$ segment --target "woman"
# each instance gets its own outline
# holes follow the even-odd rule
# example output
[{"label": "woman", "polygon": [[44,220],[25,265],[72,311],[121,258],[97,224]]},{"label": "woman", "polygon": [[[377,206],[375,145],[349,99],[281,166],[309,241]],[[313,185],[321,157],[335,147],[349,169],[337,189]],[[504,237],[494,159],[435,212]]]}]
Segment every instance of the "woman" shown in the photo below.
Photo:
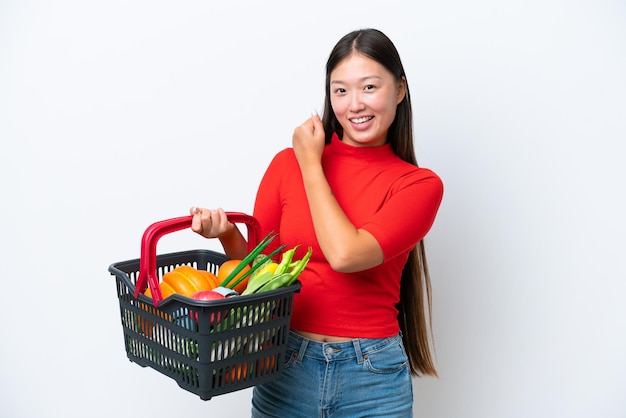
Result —
[{"label": "woman", "polygon": [[[271,162],[258,189],[253,215],[260,222],[263,236],[272,231],[280,233],[272,245],[300,246],[299,258],[310,245],[314,254],[300,277],[302,288],[295,296],[287,354],[282,376],[278,380],[253,388],[252,417],[412,417],[412,374],[436,375],[431,354],[429,334],[430,284],[422,240],[433,223],[443,195],[442,182],[434,172],[417,166],[412,139],[412,114],[408,84],[397,50],[388,37],[378,30],[368,29],[350,32],[336,44],[327,61],[324,117],[314,115],[294,130],[292,147],[279,152]],[[192,208],[192,229],[206,237],[219,237],[229,258],[243,258],[248,246],[239,230],[227,220],[224,211]]]}]

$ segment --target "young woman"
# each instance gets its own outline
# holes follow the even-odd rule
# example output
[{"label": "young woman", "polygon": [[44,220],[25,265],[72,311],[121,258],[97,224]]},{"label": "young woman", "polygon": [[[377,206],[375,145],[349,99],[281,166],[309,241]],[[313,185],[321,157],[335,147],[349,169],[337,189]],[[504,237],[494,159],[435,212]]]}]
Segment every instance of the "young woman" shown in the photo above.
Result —
[{"label": "young woman", "polygon": [[[443,195],[442,182],[436,174],[417,165],[413,145],[412,112],[408,84],[398,52],[388,37],[378,30],[368,29],[352,32],[343,37],[332,50],[326,65],[326,87],[323,117],[314,115],[294,130],[292,147],[279,152],[271,162],[258,189],[253,215],[261,224],[263,236],[272,231],[280,233],[271,245],[301,246],[300,258],[310,245],[314,254],[300,277],[302,288],[295,296],[288,347],[282,376],[278,380],[253,388],[252,417],[412,417],[412,374],[437,375],[431,355],[429,319],[431,310],[430,284],[422,239],[432,226]],[[228,221],[222,209],[215,210],[192,208],[192,229],[206,237],[218,237],[230,258],[244,258],[247,246],[239,230]]]}]

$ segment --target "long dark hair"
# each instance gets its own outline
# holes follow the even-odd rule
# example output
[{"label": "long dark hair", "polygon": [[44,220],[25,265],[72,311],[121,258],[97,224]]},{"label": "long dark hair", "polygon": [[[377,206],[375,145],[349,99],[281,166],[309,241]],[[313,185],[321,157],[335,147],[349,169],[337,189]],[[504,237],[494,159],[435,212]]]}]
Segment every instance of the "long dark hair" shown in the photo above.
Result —
[{"label": "long dark hair", "polygon": [[[404,99],[398,104],[395,118],[388,131],[387,140],[397,157],[418,167],[413,144],[413,118],[409,90],[404,69],[397,50],[391,40],[381,31],[374,29],[362,29],[346,34],[333,48],[326,65],[326,90],[322,120],[326,137],[326,143],[330,143],[332,135],[336,132],[341,135],[342,129],[332,109],[330,98],[330,81],[331,73],[340,62],[357,52],[378,62],[394,75],[398,82],[404,80],[406,84],[406,93]],[[432,301],[431,286],[425,252],[424,242],[422,239],[411,252],[403,269],[400,288],[400,300],[397,306],[399,312],[398,319],[413,376],[422,374],[438,376],[434,364],[431,346],[432,328]]]}]

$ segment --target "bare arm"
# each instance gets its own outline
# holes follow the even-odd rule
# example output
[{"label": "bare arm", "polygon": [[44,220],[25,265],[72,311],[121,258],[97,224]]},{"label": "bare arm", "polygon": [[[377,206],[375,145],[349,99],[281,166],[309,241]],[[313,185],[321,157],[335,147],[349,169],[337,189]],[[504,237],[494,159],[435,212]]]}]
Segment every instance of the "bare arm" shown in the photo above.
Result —
[{"label": "bare arm", "polygon": [[315,232],[320,246],[324,255],[334,270],[342,272],[352,272],[364,270],[381,264],[384,260],[382,249],[374,237],[367,231],[355,228],[346,216],[336,200],[329,185],[322,168],[321,161],[322,152],[324,147],[324,135],[323,126],[317,114],[295,129],[293,136],[293,145],[303,178],[304,186],[310,209]]},{"label": "bare arm", "polygon": [[225,212],[222,208],[216,209],[205,209],[194,207],[190,209],[191,216],[193,214],[191,229],[195,232],[207,238],[218,238],[223,246],[225,253],[229,259],[242,259],[247,255],[248,251],[247,242],[236,225],[229,221]]}]

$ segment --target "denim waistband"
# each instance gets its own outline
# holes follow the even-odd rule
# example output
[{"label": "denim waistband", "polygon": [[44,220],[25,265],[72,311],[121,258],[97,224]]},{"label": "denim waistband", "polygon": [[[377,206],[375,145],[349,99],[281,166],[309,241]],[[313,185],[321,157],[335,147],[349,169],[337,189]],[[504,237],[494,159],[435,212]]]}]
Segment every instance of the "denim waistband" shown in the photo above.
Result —
[{"label": "denim waistband", "polygon": [[385,348],[390,344],[403,342],[401,334],[385,338],[361,338],[343,342],[320,342],[309,339],[290,331],[287,347],[295,351],[296,361],[301,362],[304,357],[308,357],[328,361],[356,359],[360,364],[368,355]]}]

